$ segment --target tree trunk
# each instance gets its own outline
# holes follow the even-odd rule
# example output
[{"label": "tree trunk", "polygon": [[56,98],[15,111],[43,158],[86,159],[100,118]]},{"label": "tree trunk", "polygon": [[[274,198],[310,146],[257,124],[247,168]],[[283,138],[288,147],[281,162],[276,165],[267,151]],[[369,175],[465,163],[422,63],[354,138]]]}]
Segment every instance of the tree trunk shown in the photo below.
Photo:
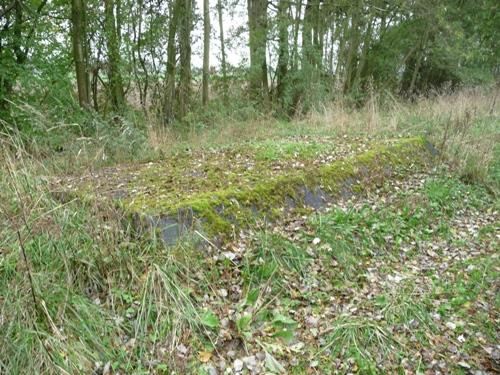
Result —
[{"label": "tree trunk", "polygon": [[256,100],[268,104],[269,96],[269,92],[267,72],[267,60],[266,56],[267,38],[267,0],[248,0],[249,43],[250,49],[250,72],[249,76],[250,90],[251,97]]},{"label": "tree trunk", "polygon": [[312,25],[312,20],[313,0],[307,0],[304,13],[304,17],[302,31],[302,68],[304,68],[311,65],[313,59],[312,56],[313,32]]},{"label": "tree trunk", "polygon": [[294,25],[293,36],[293,45],[291,63],[292,61],[292,70],[294,71],[299,68],[298,67],[298,38],[300,27],[301,18],[302,4],[302,0],[298,0],[296,4],[296,12]]},{"label": "tree trunk", "polygon": [[176,60],[176,54],[177,50],[175,37],[177,33],[178,22],[180,15],[183,0],[176,0],[171,4],[170,11],[170,21],[168,33],[167,58],[166,69],[165,95],[164,100],[164,123],[169,124],[173,121],[174,117],[175,82]]},{"label": "tree trunk", "polygon": [[320,38],[320,16],[319,7],[320,3],[319,0],[308,0],[305,8],[302,33],[303,42],[302,46],[303,48],[303,67],[312,67],[316,68],[320,66],[319,61],[321,60],[322,36]]},{"label": "tree trunk", "polygon": [[88,83],[87,64],[86,31],[85,16],[86,12],[84,0],[72,0],[71,17],[72,15],[72,30],[73,52],[73,56],[75,64],[75,68],[77,83],[77,87],[79,103],[82,108],[90,108],[90,92]]},{"label": "tree trunk", "polygon": [[408,96],[412,97],[415,93],[415,87],[418,75],[421,65],[427,41],[429,34],[429,28],[426,28],[426,30],[424,33],[423,39],[422,39],[419,52],[417,56],[413,72],[412,77],[408,91]]},{"label": "tree trunk", "polygon": [[289,58],[289,52],[288,29],[289,22],[288,17],[288,3],[284,0],[280,0],[278,6],[278,23],[279,45],[277,69],[277,97],[283,108],[285,102],[285,98],[287,78]]},{"label": "tree trunk", "polygon": [[[143,0],[138,0],[137,9],[136,14],[131,17],[131,23],[133,38],[133,44],[134,46],[131,51],[133,70],[139,95],[141,106],[145,114],[147,111],[147,97],[149,82],[149,78],[147,66],[146,66],[144,57],[142,55],[142,31],[143,13],[144,5]],[[141,68],[143,72],[143,78],[140,71],[140,70]]]},{"label": "tree trunk", "polygon": [[98,87],[100,79],[99,74],[100,68],[101,70],[101,65],[100,60],[101,62],[102,48],[100,44],[97,47],[97,53],[95,65],[91,66],[91,80],[89,84],[89,90],[92,94],[92,99],[94,111],[99,112],[98,93]]},{"label": "tree trunk", "polygon": [[191,31],[193,26],[192,17],[192,0],[182,0],[182,8],[181,25],[179,35],[180,59],[180,71],[179,94],[179,118],[183,118],[187,114],[188,110],[191,93]]},{"label": "tree trunk", "polygon": [[373,21],[371,18],[368,20],[368,24],[363,43],[362,50],[358,65],[357,64],[356,71],[354,81],[352,86],[354,90],[360,89],[360,87],[364,72],[368,53],[372,38]]},{"label": "tree trunk", "polygon": [[[335,63],[334,56],[335,50],[335,46],[336,42],[339,37],[339,34],[340,26],[338,23],[337,19],[333,18],[331,22],[330,42],[329,59],[329,68],[330,74],[334,77],[332,77],[334,81],[335,75],[335,69],[334,67]],[[338,59],[337,62],[338,64]]]},{"label": "tree trunk", "polygon": [[322,66],[323,54],[324,30],[324,26],[323,15],[321,11],[320,6],[321,2],[318,0],[313,1],[313,14],[312,12],[313,20],[313,64],[316,69],[321,70]]},{"label": "tree trunk", "polygon": [[122,44],[122,26],[123,22],[122,17],[122,5],[121,0],[114,0],[115,2],[115,11],[116,17],[115,16],[116,27],[117,43],[120,47]]},{"label": "tree trunk", "polygon": [[357,64],[357,53],[359,45],[359,28],[361,21],[361,4],[357,3],[353,5],[351,20],[351,28],[350,32],[349,45],[345,65],[344,94],[348,93],[352,87],[353,79],[354,65]]},{"label": "tree trunk", "polygon": [[209,73],[210,37],[210,23],[209,0],[204,0],[203,4],[204,24],[204,46],[203,69],[203,80],[202,99],[202,103],[205,107],[207,105],[209,98]]},{"label": "tree trunk", "polygon": [[346,39],[347,35],[348,23],[347,15],[346,14],[341,23],[341,30],[339,30],[339,46],[337,52],[337,58],[334,76],[334,83],[335,81],[334,88],[337,89],[341,89],[341,78],[344,68],[344,57],[346,53],[345,51]]},{"label": "tree trunk", "polygon": [[121,62],[120,52],[116,27],[116,23],[114,13],[114,0],[104,0],[105,10],[105,27],[108,62],[108,70],[109,92],[110,97],[113,107],[116,111],[122,111],[125,102],[124,97],[124,93],[123,82],[120,70]]},{"label": "tree trunk", "polygon": [[227,72],[226,61],[225,46],[223,22],[222,0],[218,0],[217,5],[219,25],[220,36],[221,50],[221,66],[223,82],[223,96],[225,102],[227,99],[228,84],[227,79]]}]

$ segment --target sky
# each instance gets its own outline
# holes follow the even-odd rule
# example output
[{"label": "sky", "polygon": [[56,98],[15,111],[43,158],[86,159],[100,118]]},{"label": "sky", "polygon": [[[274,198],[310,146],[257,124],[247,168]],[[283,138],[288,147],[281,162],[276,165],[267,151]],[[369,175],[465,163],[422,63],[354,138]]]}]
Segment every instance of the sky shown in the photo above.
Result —
[{"label": "sky", "polygon": [[[224,38],[226,42],[226,60],[230,65],[237,66],[243,63],[247,60],[249,55],[247,42],[248,40],[246,2],[239,0],[236,5],[232,5],[227,7],[223,10]],[[218,17],[215,0],[210,0],[211,37],[210,48],[210,66],[216,67],[220,67],[220,36]],[[201,68],[203,64],[203,20],[200,18],[193,31],[192,65],[197,68]],[[199,16],[203,14],[203,0],[196,0],[196,4],[197,8],[196,12]]]}]

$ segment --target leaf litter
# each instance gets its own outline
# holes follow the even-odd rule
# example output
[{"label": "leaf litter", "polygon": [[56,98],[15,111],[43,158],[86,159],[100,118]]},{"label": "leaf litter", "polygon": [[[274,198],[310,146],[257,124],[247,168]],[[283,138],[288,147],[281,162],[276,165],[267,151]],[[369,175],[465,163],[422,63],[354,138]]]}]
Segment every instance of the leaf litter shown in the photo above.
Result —
[{"label": "leaf litter", "polygon": [[[467,187],[441,169],[385,181],[384,186],[366,195],[340,199],[320,211],[284,212],[280,221],[270,227],[264,222],[258,227],[242,230],[234,240],[218,248],[207,248],[202,269],[192,271],[189,294],[199,309],[200,332],[183,332],[172,353],[165,345],[155,343],[150,353],[149,369],[162,374],[164,361],[173,370],[181,373],[234,374],[289,373],[304,374],[385,373],[430,374],[467,373],[478,375],[498,373],[500,369],[499,322],[499,275],[498,242],[500,238],[498,201],[473,187]],[[288,139],[277,154],[264,144],[248,145],[241,149],[201,150],[172,157],[172,165],[190,171],[179,178],[169,196],[196,194],[203,187],[196,184],[209,174],[229,178],[224,172],[230,166],[224,162],[231,160],[231,168],[238,183],[251,183],[254,175],[264,170],[273,175],[331,161],[364,150],[369,143],[359,139],[347,147],[334,147],[326,140],[318,145],[316,139]],[[116,186],[126,188],[126,194],[140,193],[133,186],[151,171],[163,177],[157,186],[168,186],[179,174],[164,164],[150,163],[145,166],[130,166],[81,177],[68,177],[58,183],[80,185],[97,181],[97,190],[106,196]],[[312,144],[298,153],[288,153],[298,141]],[[135,350],[134,338],[127,341],[126,351]],[[210,286],[203,285],[210,278]],[[217,277],[206,277],[209,272]],[[169,361],[167,353],[174,354]]]},{"label": "leaf litter", "polygon": [[[497,373],[500,369],[498,293],[500,264],[498,257],[499,224],[498,205],[493,198],[476,194],[451,176],[438,178],[431,172],[388,182],[383,187],[368,195],[339,201],[322,211],[303,216],[286,215],[272,228],[242,230],[238,239],[213,252],[223,254],[214,258],[210,266],[218,268],[221,275],[205,304],[221,322],[211,338],[215,344],[210,353],[191,358],[195,367],[197,363],[210,374],[311,373],[381,373],[430,374],[467,373],[478,375]],[[432,190],[443,185],[452,192],[441,202]],[[190,345],[200,345],[192,337]]]}]

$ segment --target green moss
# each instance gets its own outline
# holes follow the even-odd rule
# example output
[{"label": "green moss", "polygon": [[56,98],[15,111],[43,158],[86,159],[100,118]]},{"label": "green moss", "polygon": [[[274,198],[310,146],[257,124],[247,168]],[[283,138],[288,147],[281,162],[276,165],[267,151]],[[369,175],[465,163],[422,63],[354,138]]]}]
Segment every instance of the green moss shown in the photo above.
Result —
[{"label": "green moss", "polygon": [[[281,215],[283,206],[291,199],[300,210],[304,203],[303,189],[307,188],[313,191],[319,186],[331,196],[336,196],[347,179],[352,179],[351,191],[357,192],[368,189],[380,180],[376,177],[383,173],[386,168],[394,168],[405,165],[422,165],[428,157],[425,148],[425,141],[420,138],[398,140],[394,145],[376,145],[362,154],[329,164],[307,170],[292,171],[255,183],[257,178],[249,179],[250,183],[221,188],[223,181],[215,182],[216,190],[194,194],[189,194],[183,199],[182,195],[174,201],[169,194],[153,194],[139,194],[125,200],[124,205],[128,211],[171,216],[175,217],[180,210],[191,209],[195,217],[201,220],[208,236],[225,236],[230,235],[234,227],[246,226],[265,216],[269,220],[275,220]],[[221,179],[221,173],[214,173],[206,183],[208,188],[213,187],[211,180]],[[354,182],[359,178],[364,178],[364,184]]]},{"label": "green moss", "polygon": [[295,158],[304,160],[305,159],[309,159],[321,154],[335,150],[335,143],[322,143],[314,141],[305,142],[303,141],[295,141],[270,140],[251,145],[255,150],[255,159],[258,160],[272,161],[292,159]]},{"label": "green moss", "polygon": [[[257,185],[263,181],[269,181],[281,175],[295,174],[299,170],[306,170],[317,167],[320,163],[351,153],[355,153],[360,146],[365,145],[358,140],[345,140],[341,143],[331,138],[321,138],[317,140],[306,139],[294,140],[271,140],[258,143],[249,143],[230,148],[226,148],[215,150],[207,150],[194,153],[179,154],[160,163],[139,167],[137,171],[127,183],[127,190],[132,191],[134,197],[145,195],[169,201],[176,201],[180,198],[185,199],[210,191],[216,191],[231,188],[244,188]],[[108,184],[111,190],[127,176],[121,176],[116,179],[110,178]],[[150,204],[146,204],[142,209],[147,209]]]}]

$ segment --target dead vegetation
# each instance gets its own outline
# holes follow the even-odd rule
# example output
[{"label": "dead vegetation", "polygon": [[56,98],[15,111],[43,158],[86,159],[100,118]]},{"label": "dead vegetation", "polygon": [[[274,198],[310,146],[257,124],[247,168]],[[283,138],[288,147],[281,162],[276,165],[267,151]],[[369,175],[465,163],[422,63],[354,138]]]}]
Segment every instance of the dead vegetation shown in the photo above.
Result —
[{"label": "dead vegetation", "polygon": [[[282,215],[280,224],[270,231],[265,225],[248,228],[223,246],[200,252],[188,241],[169,249],[155,238],[137,238],[118,216],[91,200],[54,200],[48,182],[56,178],[54,172],[97,171],[89,166],[109,154],[110,134],[101,139],[80,139],[59,155],[45,159],[14,137],[2,141],[2,168],[0,174],[0,372],[67,373],[281,373],[460,373],[487,374],[499,372],[498,323],[498,208],[498,106],[489,92],[469,91],[406,104],[375,101],[368,107],[356,111],[340,106],[319,112],[294,124],[256,121],[248,128],[230,122],[184,134],[167,131],[161,136],[151,133],[150,139],[164,154],[147,155],[154,163],[183,151],[190,155],[219,154],[215,144],[223,141],[229,151],[238,141],[251,140],[266,162],[289,166],[318,159],[306,157],[311,148],[305,147],[295,157],[293,147],[319,137],[330,137],[319,157],[337,152],[335,145],[354,138],[371,121],[371,140],[381,140],[396,129],[402,135],[427,135],[442,153],[443,164],[434,170],[401,180],[388,179],[368,196],[339,200],[322,211]],[[136,162],[115,168],[136,168]],[[182,144],[170,148],[174,140]]]}]

